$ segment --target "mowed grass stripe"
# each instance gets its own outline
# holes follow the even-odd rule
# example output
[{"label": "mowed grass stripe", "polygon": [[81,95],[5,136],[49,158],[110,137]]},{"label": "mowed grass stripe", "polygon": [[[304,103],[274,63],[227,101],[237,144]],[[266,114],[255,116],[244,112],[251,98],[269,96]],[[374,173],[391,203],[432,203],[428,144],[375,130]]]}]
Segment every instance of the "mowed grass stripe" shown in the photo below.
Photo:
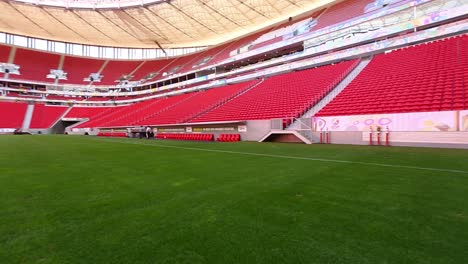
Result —
[{"label": "mowed grass stripe", "polygon": [[[468,234],[468,179],[459,173],[374,166],[352,163],[318,162],[305,160],[144,146],[100,141],[91,137],[33,136],[29,137],[0,137],[0,249],[0,263],[463,263],[468,257],[466,238]],[[400,148],[376,148],[353,146],[312,146],[284,144],[169,142],[123,140],[118,141],[277,155],[308,157],[318,156],[331,159],[449,168],[467,171],[467,151],[451,150]]]}]

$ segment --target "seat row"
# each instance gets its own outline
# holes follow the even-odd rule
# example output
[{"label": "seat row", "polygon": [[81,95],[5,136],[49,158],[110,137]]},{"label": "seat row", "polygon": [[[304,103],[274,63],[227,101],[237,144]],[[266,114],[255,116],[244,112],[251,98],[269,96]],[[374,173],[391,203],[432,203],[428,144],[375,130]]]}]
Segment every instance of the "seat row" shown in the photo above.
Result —
[{"label": "seat row", "polygon": [[212,134],[195,134],[177,133],[160,133],[155,136],[158,139],[163,139],[180,140],[184,140],[203,141],[213,141],[214,139],[214,135]]},{"label": "seat row", "polygon": [[222,134],[218,137],[217,141],[222,142],[235,142],[240,141],[240,134]]},{"label": "seat row", "polygon": [[127,133],[123,132],[100,132],[96,135],[98,136],[103,137],[127,137]]}]

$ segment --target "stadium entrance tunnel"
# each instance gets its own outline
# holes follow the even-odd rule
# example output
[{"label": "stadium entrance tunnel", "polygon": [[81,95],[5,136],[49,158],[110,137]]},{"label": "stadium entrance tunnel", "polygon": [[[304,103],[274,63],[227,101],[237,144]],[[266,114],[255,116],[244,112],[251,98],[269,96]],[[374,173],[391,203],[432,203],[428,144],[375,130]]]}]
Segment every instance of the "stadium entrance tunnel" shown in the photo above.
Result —
[{"label": "stadium entrance tunnel", "polygon": [[312,141],[296,131],[273,131],[275,130],[271,131],[261,139],[260,138],[259,142],[274,142],[291,143],[295,143],[310,144],[314,143]]}]

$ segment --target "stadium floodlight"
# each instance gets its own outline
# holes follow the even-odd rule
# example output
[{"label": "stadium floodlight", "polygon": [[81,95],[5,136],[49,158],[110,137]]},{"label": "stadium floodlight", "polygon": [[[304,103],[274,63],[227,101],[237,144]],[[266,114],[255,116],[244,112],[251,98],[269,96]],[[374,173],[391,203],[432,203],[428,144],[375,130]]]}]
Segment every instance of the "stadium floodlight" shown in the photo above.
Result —
[{"label": "stadium floodlight", "polygon": [[62,70],[55,69],[51,69],[49,74],[47,76],[48,79],[54,79],[63,80],[67,80],[67,72],[65,72]]},{"label": "stadium floodlight", "polygon": [[19,68],[20,70],[20,66],[15,64],[7,63],[0,63],[0,72],[2,73],[6,73],[11,74],[20,75]]},{"label": "stadium floodlight", "polygon": [[156,72],[152,72],[148,74],[141,80],[142,82],[152,79],[158,75],[159,73],[157,70]]},{"label": "stadium floodlight", "polygon": [[88,82],[101,82],[101,80],[103,77],[104,76],[98,73],[91,73],[88,77],[84,78],[83,81]]}]

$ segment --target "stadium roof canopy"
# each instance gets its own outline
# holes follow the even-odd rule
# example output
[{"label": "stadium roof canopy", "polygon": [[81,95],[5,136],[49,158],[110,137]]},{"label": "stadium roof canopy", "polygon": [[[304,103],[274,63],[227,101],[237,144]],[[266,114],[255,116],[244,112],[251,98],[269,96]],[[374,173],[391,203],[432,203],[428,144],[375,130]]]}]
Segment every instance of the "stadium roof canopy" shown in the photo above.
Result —
[{"label": "stadium roof canopy", "polygon": [[169,48],[207,46],[218,44],[284,21],[290,17],[295,17],[323,6],[336,0],[20,0],[14,1],[0,0],[0,32],[52,40],[93,45],[123,47],[152,48]]}]

